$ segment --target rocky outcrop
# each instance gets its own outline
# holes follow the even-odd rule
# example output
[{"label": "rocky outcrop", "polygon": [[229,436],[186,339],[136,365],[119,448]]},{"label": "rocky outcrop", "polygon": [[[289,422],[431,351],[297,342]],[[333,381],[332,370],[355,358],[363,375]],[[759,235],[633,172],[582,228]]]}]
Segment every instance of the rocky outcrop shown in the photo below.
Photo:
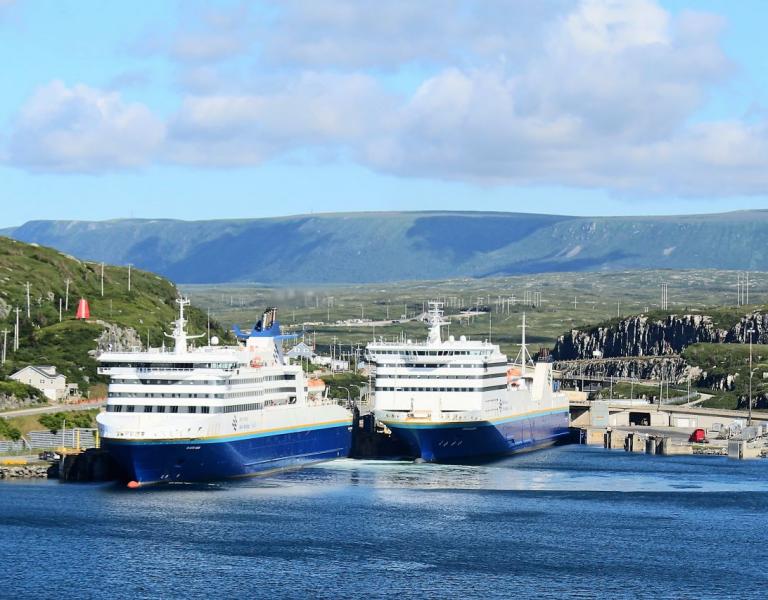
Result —
[{"label": "rocky outcrop", "polygon": [[695,381],[699,375],[696,369],[689,367],[681,357],[649,357],[647,358],[618,358],[602,360],[594,359],[571,361],[555,361],[553,368],[561,373],[565,379],[577,379],[581,376],[590,377],[611,377],[619,379],[628,379],[666,381],[681,383],[686,381],[689,375]]},{"label": "rocky outcrop", "polygon": [[733,391],[736,389],[736,385],[739,375],[738,373],[730,374],[715,374],[704,371],[696,381],[697,386],[705,387],[714,391]]},{"label": "rocky outcrop", "polygon": [[759,312],[755,312],[741,318],[739,322],[728,331],[725,341],[729,343],[748,343],[751,337],[753,343],[768,344],[768,314],[763,314]]},{"label": "rocky outcrop", "polygon": [[[752,402],[753,409],[762,410],[768,409],[768,397],[763,393],[753,395]],[[738,398],[737,408],[740,410],[748,410],[749,399],[747,395],[740,395]]]},{"label": "rocky outcrop", "polygon": [[117,325],[103,321],[95,321],[105,328],[97,339],[97,350],[91,352],[94,354],[109,351],[121,352],[126,351],[131,351],[142,347],[142,342],[138,333],[132,328],[124,328]]},{"label": "rocky outcrop", "polygon": [[38,406],[45,401],[35,397],[17,397],[17,395],[0,393],[0,410],[12,410]]},{"label": "rocky outcrop", "polygon": [[574,330],[558,339],[552,353],[555,360],[565,360],[621,357],[668,356],[677,354],[688,345],[699,342],[724,342],[729,332],[715,327],[710,317],[702,315],[671,315],[662,320],[651,320],[642,314],[622,320],[615,324],[586,331]]}]

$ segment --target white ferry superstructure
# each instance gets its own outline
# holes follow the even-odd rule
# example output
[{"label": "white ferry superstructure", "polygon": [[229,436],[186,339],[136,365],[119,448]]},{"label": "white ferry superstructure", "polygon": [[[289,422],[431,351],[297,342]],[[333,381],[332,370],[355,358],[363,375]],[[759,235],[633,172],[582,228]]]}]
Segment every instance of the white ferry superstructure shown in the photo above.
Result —
[{"label": "white ferry superstructure", "polygon": [[398,342],[375,341],[367,346],[367,357],[375,372],[375,417],[396,436],[408,444],[415,455],[426,461],[446,462],[507,454],[552,445],[569,434],[569,404],[566,394],[554,391],[551,363],[540,362],[529,368],[524,358],[520,365],[510,365],[497,344],[451,337],[446,341],[441,340],[441,327],[448,323],[442,319],[442,303],[430,302],[428,339],[421,343],[405,340]]},{"label": "white ferry superstructure", "polygon": [[249,334],[243,334],[236,329],[239,345],[191,347],[187,335],[184,308],[190,301],[178,299],[180,313],[173,332],[174,348],[128,352],[107,352],[99,355],[99,372],[110,377],[106,410],[97,417],[102,446],[110,452],[134,486],[150,483],[204,481],[261,474],[347,456],[350,450],[352,415],[348,409],[327,398],[316,388],[309,389],[301,366],[285,364],[280,346],[281,332],[275,309],[269,309]]}]

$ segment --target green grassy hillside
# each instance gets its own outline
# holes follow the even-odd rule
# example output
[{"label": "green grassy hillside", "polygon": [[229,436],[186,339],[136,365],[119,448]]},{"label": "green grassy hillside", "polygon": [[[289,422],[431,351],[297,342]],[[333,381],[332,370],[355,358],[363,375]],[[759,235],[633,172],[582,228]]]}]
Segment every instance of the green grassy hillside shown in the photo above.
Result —
[{"label": "green grassy hillside", "polygon": [[[53,364],[84,391],[100,380],[96,373],[96,360],[88,353],[96,348],[95,341],[108,323],[135,329],[146,345],[147,334],[151,345],[159,345],[163,331],[170,331],[169,323],[176,317],[177,307],[174,302],[179,293],[171,282],[152,273],[135,269],[131,269],[131,289],[128,291],[128,271],[126,267],[104,266],[104,295],[101,294],[101,264],[79,260],[53,249],[19,242],[8,238],[0,237],[0,330],[7,330],[7,362],[0,370],[0,377],[5,377],[27,364]],[[191,332],[201,332],[206,330],[207,315],[193,307],[189,313]],[[90,319],[84,322],[74,319],[79,298],[86,298],[90,306]],[[12,349],[17,306],[19,311],[20,335],[18,352]],[[27,282],[30,290],[29,316],[27,316]],[[67,307],[67,280],[69,280],[69,298]],[[61,322],[59,314],[60,300],[62,304]]]}]

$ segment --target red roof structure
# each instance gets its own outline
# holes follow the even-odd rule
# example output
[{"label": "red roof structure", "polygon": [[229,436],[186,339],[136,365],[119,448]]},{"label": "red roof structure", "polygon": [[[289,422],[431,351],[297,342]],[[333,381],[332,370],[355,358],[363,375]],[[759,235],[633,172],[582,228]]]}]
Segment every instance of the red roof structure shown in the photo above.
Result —
[{"label": "red roof structure", "polygon": [[79,301],[77,310],[75,318],[84,320],[90,318],[90,311],[88,303],[86,299],[82,298]]}]

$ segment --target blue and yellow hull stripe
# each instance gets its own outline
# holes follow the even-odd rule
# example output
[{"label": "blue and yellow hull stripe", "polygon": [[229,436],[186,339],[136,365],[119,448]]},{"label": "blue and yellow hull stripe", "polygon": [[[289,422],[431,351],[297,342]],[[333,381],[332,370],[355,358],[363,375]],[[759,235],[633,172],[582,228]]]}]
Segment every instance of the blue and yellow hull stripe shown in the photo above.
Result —
[{"label": "blue and yellow hull stripe", "polygon": [[249,431],[238,433],[197,437],[175,438],[122,438],[104,437],[103,440],[111,444],[196,444],[205,444],[231,442],[245,439],[265,437],[308,431],[332,428],[345,425],[352,426],[352,418],[350,418],[311,424],[304,424],[293,426]]}]

